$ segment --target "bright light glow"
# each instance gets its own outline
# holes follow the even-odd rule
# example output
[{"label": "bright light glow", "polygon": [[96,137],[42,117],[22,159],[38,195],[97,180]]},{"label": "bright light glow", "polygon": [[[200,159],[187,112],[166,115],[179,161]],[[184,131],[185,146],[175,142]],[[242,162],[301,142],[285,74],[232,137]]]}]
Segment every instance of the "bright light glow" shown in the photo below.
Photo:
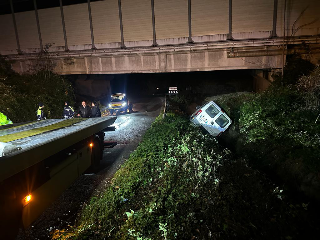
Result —
[{"label": "bright light glow", "polygon": [[122,105],[122,106],[126,106],[127,103],[125,101]]},{"label": "bright light glow", "polygon": [[111,106],[113,105],[109,104],[109,108],[113,107]]},{"label": "bright light glow", "polygon": [[28,195],[24,198],[24,205],[26,205],[31,202],[32,198],[32,195],[30,194]]},{"label": "bright light glow", "polygon": [[93,143],[90,143],[89,146],[92,147],[93,147]]},{"label": "bright light glow", "polygon": [[131,121],[132,120],[130,120],[126,121],[126,122],[122,124],[122,127],[126,127]]},{"label": "bright light glow", "polygon": [[129,117],[123,117],[125,118],[120,118],[125,121],[121,121],[120,123],[115,123],[110,126],[111,127],[115,127],[115,129],[119,129],[121,125],[121,129],[122,128],[126,126],[131,122],[131,118]]}]

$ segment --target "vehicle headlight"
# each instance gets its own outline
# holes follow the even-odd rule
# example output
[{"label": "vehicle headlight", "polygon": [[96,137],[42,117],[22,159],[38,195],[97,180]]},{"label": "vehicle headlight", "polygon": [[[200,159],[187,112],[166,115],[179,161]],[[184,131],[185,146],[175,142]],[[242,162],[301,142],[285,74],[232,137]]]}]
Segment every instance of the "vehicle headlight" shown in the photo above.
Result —
[{"label": "vehicle headlight", "polygon": [[109,108],[113,107],[111,106],[113,105],[109,104]]},{"label": "vehicle headlight", "polygon": [[122,104],[123,107],[127,105],[127,103],[125,102],[123,103]]}]

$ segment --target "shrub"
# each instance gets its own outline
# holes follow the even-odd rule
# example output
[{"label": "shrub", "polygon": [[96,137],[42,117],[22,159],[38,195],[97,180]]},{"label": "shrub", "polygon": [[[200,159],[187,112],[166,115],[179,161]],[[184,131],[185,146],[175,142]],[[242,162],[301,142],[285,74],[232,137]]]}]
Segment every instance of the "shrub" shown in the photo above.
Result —
[{"label": "shrub", "polygon": [[315,70],[309,75],[301,77],[298,82],[297,84],[297,88],[303,93],[303,97],[305,101],[306,107],[308,109],[316,111],[320,106],[320,66],[317,66]]},{"label": "shrub", "polygon": [[274,85],[281,86],[295,85],[299,79],[300,77],[308,75],[314,70],[315,66],[314,64],[307,60],[302,58],[299,54],[294,54],[292,55],[287,55],[287,62],[284,68],[284,76],[282,77],[279,75],[272,76],[275,78]]},{"label": "shrub", "polygon": [[0,80],[0,95],[1,111],[9,117],[14,122],[22,122],[31,121],[36,119],[36,111],[40,102],[45,105],[45,111],[48,118],[62,118],[64,103],[66,100],[72,105],[74,102],[74,98],[73,89],[70,83],[62,77],[49,71],[41,70],[32,74],[26,74],[20,75],[13,72],[6,61],[2,59],[0,72],[4,76]]},{"label": "shrub", "polygon": [[[292,231],[305,222],[308,227],[312,221],[301,218],[297,219],[290,217],[293,211],[287,202],[283,201],[282,191],[277,188],[266,178],[257,171],[250,168],[245,159],[235,159],[228,149],[221,148],[216,139],[206,134],[202,134],[199,129],[190,125],[188,120],[171,113],[164,119],[159,117],[145,135],[139,146],[116,174],[113,179],[111,184],[99,197],[93,197],[85,207],[77,226],[70,229],[55,232],[54,239],[203,239],[256,239],[261,238],[268,239],[297,237],[300,233]],[[295,214],[300,215],[306,210],[301,206],[295,206]]]}]

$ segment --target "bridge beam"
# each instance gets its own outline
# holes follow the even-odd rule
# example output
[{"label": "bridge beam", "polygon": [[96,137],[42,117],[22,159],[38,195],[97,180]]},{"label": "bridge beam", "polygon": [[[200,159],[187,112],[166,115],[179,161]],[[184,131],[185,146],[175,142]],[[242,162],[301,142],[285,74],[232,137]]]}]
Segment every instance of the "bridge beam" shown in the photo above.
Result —
[{"label": "bridge beam", "polygon": [[[191,50],[179,51],[151,52],[118,54],[104,54],[93,56],[55,57],[51,59],[54,63],[53,69],[56,73],[64,75],[67,74],[106,74],[129,73],[143,73],[178,72],[203,71],[222,70],[245,69],[262,69],[281,68],[281,63],[282,56],[278,55],[260,56],[252,53],[244,52],[236,58],[230,49],[213,49],[207,50],[189,51]],[[36,65],[39,60],[43,62],[41,59],[30,59],[26,60],[17,61],[13,65],[14,70],[18,72],[25,72],[31,69],[33,65]]]},{"label": "bridge beam", "polygon": [[[53,52],[40,55],[36,53],[8,55],[8,59],[13,60],[13,69],[20,73],[28,72],[36,66],[43,65],[50,66],[53,70],[59,74],[98,74],[143,73],[172,72],[207,71],[220,70],[253,69],[282,69],[282,58],[283,50],[282,41],[277,42],[275,39],[260,41],[255,40],[251,43],[247,41],[214,43],[210,44],[193,44],[177,46],[150,47],[115,49],[103,49]],[[304,40],[300,39],[295,45],[291,44],[291,47],[285,49],[285,55],[296,53],[307,55],[315,64],[320,58],[320,44],[316,42],[310,43],[306,49],[303,44]]]}]

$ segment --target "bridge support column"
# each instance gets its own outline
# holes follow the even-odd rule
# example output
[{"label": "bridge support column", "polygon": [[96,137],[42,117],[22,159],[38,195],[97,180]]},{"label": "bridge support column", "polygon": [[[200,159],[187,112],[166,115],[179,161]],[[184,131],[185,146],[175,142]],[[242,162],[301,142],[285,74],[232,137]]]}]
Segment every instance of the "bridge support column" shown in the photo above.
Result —
[{"label": "bridge support column", "polygon": [[273,38],[277,37],[276,29],[277,25],[277,20],[278,4],[278,0],[274,0],[274,4],[273,19],[273,28],[272,33],[270,37],[272,38],[273,36]]},{"label": "bridge support column", "polygon": [[151,4],[152,16],[152,20],[153,36],[153,45],[154,47],[158,45],[156,39],[156,35],[155,20],[155,13],[154,0],[151,0]]},{"label": "bridge support column", "polygon": [[232,31],[232,0],[229,0],[229,27],[228,40],[233,40]]},{"label": "bridge support column", "polygon": [[262,92],[268,88],[272,83],[274,80],[272,76],[274,74],[279,71],[275,70],[252,70],[253,82],[254,85],[253,88],[255,92]]}]

